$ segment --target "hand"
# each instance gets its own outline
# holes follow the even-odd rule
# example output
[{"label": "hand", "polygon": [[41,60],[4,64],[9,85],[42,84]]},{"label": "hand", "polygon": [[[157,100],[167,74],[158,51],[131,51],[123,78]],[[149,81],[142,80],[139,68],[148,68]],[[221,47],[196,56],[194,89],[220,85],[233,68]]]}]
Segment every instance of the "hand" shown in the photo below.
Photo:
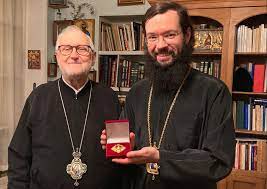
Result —
[{"label": "hand", "polygon": [[[107,138],[106,134],[106,130],[103,130],[100,137],[100,142],[102,146],[102,149],[105,150],[106,148]],[[133,149],[135,144],[135,134],[132,132],[130,132],[130,139],[131,149]]]},{"label": "hand", "polygon": [[137,164],[154,163],[158,163],[160,158],[159,156],[159,152],[156,148],[152,147],[145,147],[140,150],[136,151],[131,151],[126,154],[126,158],[116,158],[112,159],[113,162],[121,164]]},{"label": "hand", "polygon": [[100,142],[103,150],[107,149],[106,148],[107,138],[106,134],[106,130],[104,129],[101,134],[100,138]]}]

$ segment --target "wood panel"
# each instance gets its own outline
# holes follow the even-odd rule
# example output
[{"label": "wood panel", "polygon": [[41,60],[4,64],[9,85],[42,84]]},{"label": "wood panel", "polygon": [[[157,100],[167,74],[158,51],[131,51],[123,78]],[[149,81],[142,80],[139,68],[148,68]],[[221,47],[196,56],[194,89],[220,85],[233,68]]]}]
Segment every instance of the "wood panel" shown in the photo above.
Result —
[{"label": "wood panel", "polygon": [[266,173],[262,173],[255,171],[234,170],[233,170],[232,173],[227,181],[227,189],[266,189]]}]

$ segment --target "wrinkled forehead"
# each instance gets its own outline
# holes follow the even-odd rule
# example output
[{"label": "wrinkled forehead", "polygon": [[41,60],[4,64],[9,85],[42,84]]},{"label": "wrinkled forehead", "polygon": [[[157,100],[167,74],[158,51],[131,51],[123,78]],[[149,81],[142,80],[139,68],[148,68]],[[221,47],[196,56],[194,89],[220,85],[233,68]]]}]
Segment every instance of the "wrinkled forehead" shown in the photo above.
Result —
[{"label": "wrinkled forehead", "polygon": [[81,31],[77,30],[73,30],[75,31],[68,31],[62,34],[58,40],[59,46],[62,45],[69,45],[73,46],[84,45],[88,45],[93,48],[93,44],[91,38]]}]

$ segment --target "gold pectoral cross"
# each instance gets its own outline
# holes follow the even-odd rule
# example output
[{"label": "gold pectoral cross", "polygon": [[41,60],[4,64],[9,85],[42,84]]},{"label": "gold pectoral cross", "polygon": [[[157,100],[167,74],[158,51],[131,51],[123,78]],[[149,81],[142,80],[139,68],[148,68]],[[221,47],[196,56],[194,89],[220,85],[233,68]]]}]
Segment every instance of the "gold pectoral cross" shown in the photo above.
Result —
[{"label": "gold pectoral cross", "polygon": [[[159,171],[160,165],[159,167],[158,163],[146,163],[146,167],[147,173],[152,174],[152,180],[155,180],[155,175],[159,175]],[[153,147],[157,149],[156,144],[156,143],[155,141]]]}]

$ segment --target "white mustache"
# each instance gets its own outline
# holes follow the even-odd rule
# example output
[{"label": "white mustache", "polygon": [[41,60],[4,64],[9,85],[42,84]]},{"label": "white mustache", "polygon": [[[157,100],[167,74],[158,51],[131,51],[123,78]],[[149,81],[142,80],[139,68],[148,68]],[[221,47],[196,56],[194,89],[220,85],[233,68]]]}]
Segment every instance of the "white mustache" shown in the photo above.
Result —
[{"label": "white mustache", "polygon": [[81,62],[76,61],[74,62],[70,62],[67,64],[81,64]]}]

